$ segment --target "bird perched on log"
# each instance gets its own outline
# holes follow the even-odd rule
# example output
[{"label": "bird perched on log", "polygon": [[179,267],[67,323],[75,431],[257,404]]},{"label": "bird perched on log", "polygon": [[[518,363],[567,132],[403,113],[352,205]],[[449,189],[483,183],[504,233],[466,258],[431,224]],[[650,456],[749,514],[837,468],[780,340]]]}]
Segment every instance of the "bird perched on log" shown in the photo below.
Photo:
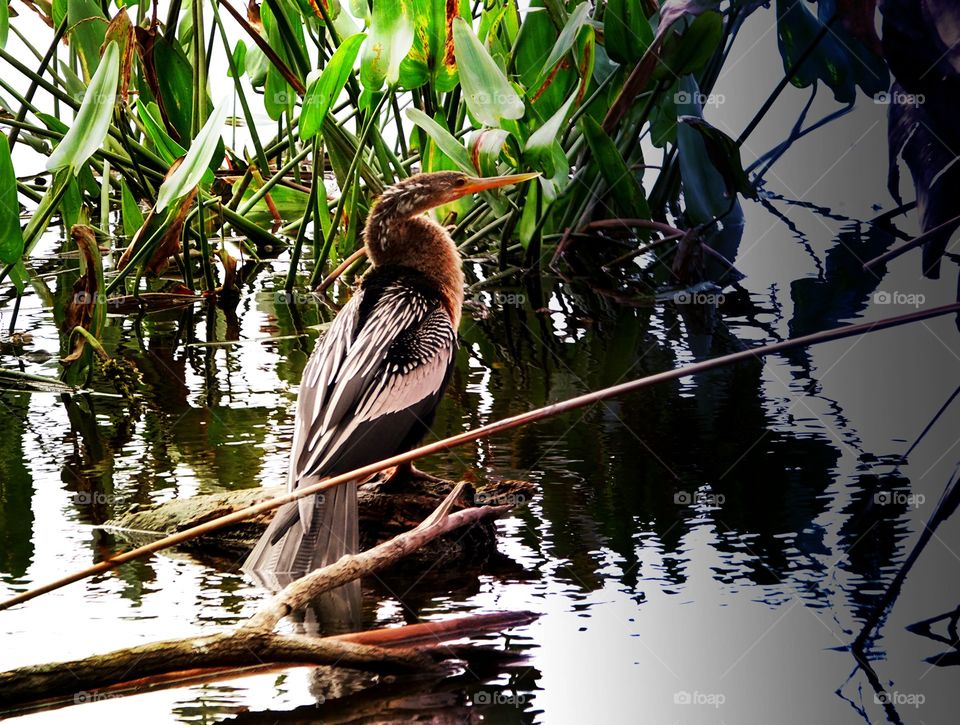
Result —
[{"label": "bird perched on log", "polygon": [[[424,214],[429,210],[471,194],[528,180],[538,174],[480,178],[453,171],[414,175],[386,189],[373,206],[365,227],[365,246],[373,269],[363,277],[359,290],[341,310],[305,365],[299,391],[288,480],[290,491],[409,450],[426,434],[453,368],[463,296],[464,280],[459,253],[446,229]],[[282,506],[242,567],[264,582],[266,574],[288,581],[358,550],[357,480]],[[394,475],[408,475],[414,470],[409,466]]]}]

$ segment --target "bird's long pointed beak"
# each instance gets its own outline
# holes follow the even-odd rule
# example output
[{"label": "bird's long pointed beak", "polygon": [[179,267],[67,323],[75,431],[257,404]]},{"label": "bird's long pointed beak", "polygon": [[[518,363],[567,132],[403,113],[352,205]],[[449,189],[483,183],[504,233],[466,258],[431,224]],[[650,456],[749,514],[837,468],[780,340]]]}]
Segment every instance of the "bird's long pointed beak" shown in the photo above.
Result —
[{"label": "bird's long pointed beak", "polygon": [[517,184],[540,176],[539,172],[526,173],[493,177],[471,177],[468,181],[466,185],[457,189],[464,195],[476,193],[505,186]]}]

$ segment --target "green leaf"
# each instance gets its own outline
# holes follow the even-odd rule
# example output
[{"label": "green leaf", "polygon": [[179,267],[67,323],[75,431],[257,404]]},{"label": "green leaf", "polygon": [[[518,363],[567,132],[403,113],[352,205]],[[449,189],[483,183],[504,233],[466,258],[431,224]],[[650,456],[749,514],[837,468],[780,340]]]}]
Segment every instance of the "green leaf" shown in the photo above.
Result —
[{"label": "green leaf", "polygon": [[473,134],[470,143],[470,151],[473,167],[480,176],[494,176],[499,173],[498,162],[508,137],[508,132],[501,129],[483,129]]},{"label": "green leaf", "polygon": [[584,116],[580,121],[580,125],[594,158],[593,162],[598,168],[621,214],[627,217],[650,218],[650,210],[642,188],[636,176],[628,167],[614,142],[591,116]]},{"label": "green leaf", "polygon": [[541,75],[545,49],[552,47],[556,42],[558,34],[548,14],[541,8],[531,8],[520,29],[513,55],[512,68],[521,84],[526,90],[526,96],[531,106],[544,118],[550,116],[563,105],[576,81],[576,71],[572,68],[560,67],[547,76],[549,82],[534,85]]},{"label": "green leaf", "polygon": [[9,9],[8,0],[0,0],[0,49],[5,47],[8,35],[9,27]]},{"label": "green leaf", "polygon": [[400,65],[413,44],[414,28],[407,11],[406,2],[402,0],[394,0],[390,2],[374,2],[368,38],[364,46],[360,74],[361,81],[366,89],[373,91],[379,90],[385,83],[392,86],[397,83],[400,73]]},{"label": "green leaf", "polygon": [[120,180],[121,196],[121,214],[123,227],[125,236],[131,239],[144,224],[144,216],[137,202],[122,176]]},{"label": "green leaf", "polygon": [[677,145],[685,211],[689,221],[696,224],[708,222],[714,218],[726,213],[737,200],[731,197],[724,179],[711,158],[704,137],[690,120],[691,116],[703,117],[699,102],[700,92],[694,77],[687,75],[680,81],[676,105],[679,118],[686,118],[687,122],[677,124]]},{"label": "green leaf", "polygon": [[155,104],[146,104],[138,97],[137,102],[137,114],[144,126],[146,135],[152,143],[158,154],[169,167],[175,160],[186,153],[186,149],[170,137],[164,128],[159,117],[159,110]]},{"label": "green leaf", "polygon": [[[528,138],[524,148],[524,155],[532,161],[546,158],[547,153],[560,136],[566,120],[579,93],[574,92],[561,108]],[[552,169],[545,169],[550,177],[554,174]]]},{"label": "green leaf", "polygon": [[665,80],[670,81],[685,74],[698,73],[714,55],[723,40],[723,22],[721,14],[713,11],[688,19],[663,33],[663,47],[660,53],[660,61],[651,76],[654,80]]},{"label": "green leaf", "polygon": [[423,129],[445,155],[451,159],[464,173],[473,174],[475,173],[468,151],[453,135],[438,123],[417,108],[407,108],[406,113],[409,120],[419,127]]},{"label": "green leaf", "polygon": [[[233,56],[234,66],[242,73],[246,66],[247,49],[243,40],[239,39],[234,48],[232,56]],[[227,73],[228,77],[233,77],[233,72],[229,67]]]},{"label": "green leaf", "polygon": [[158,211],[162,211],[172,203],[184,196],[200,183],[221,140],[221,133],[229,104],[224,99],[210,116],[194,140],[182,163],[163,183],[158,192],[156,207]]},{"label": "green leaf", "polygon": [[100,3],[93,0],[67,0],[67,18],[70,29],[68,36],[71,47],[76,49],[80,62],[83,78],[89,81],[97,69],[100,61],[100,49],[104,42],[108,21],[101,8]]},{"label": "green leaf", "polygon": [[604,32],[605,46],[608,56],[619,63],[630,65],[636,64],[653,41],[653,29],[644,13],[642,4],[634,0],[608,0],[604,14]]},{"label": "green leaf", "polygon": [[8,143],[4,139],[0,141],[0,261],[4,264],[13,264],[21,258],[24,244],[20,222],[15,171],[12,162]]},{"label": "green leaf", "polygon": [[418,88],[429,80],[437,92],[450,92],[458,83],[458,73],[452,35],[453,19],[458,16],[470,16],[469,3],[464,0],[407,0],[407,8],[415,31],[412,48],[400,66],[399,84],[406,89]]},{"label": "green leaf", "polygon": [[116,42],[111,42],[108,46],[98,68],[91,81],[86,94],[72,126],[49,158],[46,165],[47,171],[67,167],[75,174],[92,155],[99,149],[107,135],[110,125],[119,78],[119,52]]},{"label": "green leaf", "polygon": [[454,20],[453,34],[457,61],[464,100],[473,116],[484,125],[498,127],[503,119],[517,120],[523,117],[525,110],[524,103],[506,76],[474,34],[469,24],[461,17]]},{"label": "green leaf", "polygon": [[545,78],[574,45],[580,30],[588,16],[590,8],[588,3],[583,2],[574,9],[542,67],[538,80],[534,83],[534,87],[539,87]]},{"label": "green leaf", "polygon": [[[889,88],[889,75],[885,62],[865,47],[862,42],[847,32],[841,23],[836,23],[819,40],[813,53],[796,70],[790,81],[797,87],[806,87],[820,79],[830,87],[839,102],[848,103],[855,99],[857,85],[861,86],[866,94],[872,96]],[[827,17],[822,6],[818,3],[819,18],[812,13],[805,3],[790,3],[776,0],[778,44],[785,69],[791,68],[822,31]]]},{"label": "green leaf", "polygon": [[344,40],[327,63],[321,72],[315,72],[309,77],[299,124],[300,139],[307,140],[313,138],[322,126],[323,121],[337,97],[340,95],[349,77],[360,48],[366,36],[360,32]]},{"label": "green leaf", "polygon": [[727,196],[731,197],[738,192],[750,198],[755,197],[755,190],[743,169],[741,160],[740,149],[734,140],[708,123],[702,117],[690,115],[678,116],[678,122],[696,131],[702,138],[706,152],[714,167],[722,176],[727,188]]}]

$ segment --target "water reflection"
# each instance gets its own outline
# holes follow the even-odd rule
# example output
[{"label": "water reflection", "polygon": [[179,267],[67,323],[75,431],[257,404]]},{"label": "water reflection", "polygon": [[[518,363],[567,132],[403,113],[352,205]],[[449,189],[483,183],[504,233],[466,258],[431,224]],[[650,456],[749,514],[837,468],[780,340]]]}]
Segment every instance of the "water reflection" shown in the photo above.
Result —
[{"label": "water reflection", "polygon": [[[477,482],[497,477],[532,479],[541,493],[501,524],[501,554],[471,571],[437,568],[425,576],[371,578],[365,582],[361,627],[377,627],[480,610],[532,608],[545,612],[545,625],[476,641],[530,659],[520,666],[491,661],[444,679],[343,682],[331,690],[323,672],[274,674],[174,691],[163,708],[183,721],[218,719],[300,721],[390,720],[426,711],[439,723],[485,718],[532,723],[556,706],[546,682],[557,682],[554,641],[566,642],[584,657],[613,648],[627,676],[669,688],[650,673],[675,648],[685,671],[704,640],[673,625],[687,603],[699,607],[697,621],[712,622],[730,608],[741,618],[731,630],[733,659],[757,637],[743,622],[770,615],[770,628],[790,611],[822,610],[821,642],[797,655],[831,673],[842,656],[825,650],[848,642],[873,611],[916,525],[917,510],[903,495],[920,485],[896,459],[921,426],[900,424],[896,441],[871,434],[871,420],[847,410],[857,402],[826,383],[825,372],[842,363],[843,355],[801,350],[763,364],[753,362],[650,388],[431,458],[424,469]],[[6,590],[45,580],[52,566],[70,570],[108,555],[125,544],[92,527],[133,504],[283,481],[299,375],[328,311],[308,302],[289,306],[276,291],[284,265],[251,272],[236,310],[204,306],[111,322],[105,337],[109,351],[137,363],[146,390],[140,409],[132,410],[97,381],[93,393],[69,398],[0,391],[7,422],[0,429],[0,570]],[[550,279],[491,290],[464,324],[456,370],[433,433],[446,436],[547,403],[789,334],[799,335],[869,314],[878,282],[859,262],[889,249],[893,234],[867,225],[842,228],[815,275],[785,281],[785,300],[741,289],[709,317],[670,305],[623,308],[581,287]],[[171,636],[171,610],[199,632],[248,617],[262,597],[228,560],[202,560],[176,552],[119,569],[117,573],[74,590],[122,631],[122,642]],[[37,332],[31,352],[59,355],[60,338],[43,336],[56,314],[27,296],[17,326]],[[15,611],[6,665],[35,661],[28,639],[34,609]],[[745,698],[767,665],[750,659],[721,685]],[[930,602],[911,622],[949,612],[927,628],[956,626],[952,600]],[[41,354],[16,360],[31,372],[54,374],[56,365]],[[105,649],[72,635],[79,654]],[[800,686],[809,697],[832,693],[819,683]],[[952,662],[948,643],[941,640],[941,664]],[[309,615],[291,627],[314,631]],[[932,411],[942,402],[931,393],[923,401]],[[579,674],[597,687],[600,671]],[[884,657],[887,643],[880,641],[870,656]],[[654,631],[670,633],[666,652]],[[643,679],[629,663],[644,663]]]}]

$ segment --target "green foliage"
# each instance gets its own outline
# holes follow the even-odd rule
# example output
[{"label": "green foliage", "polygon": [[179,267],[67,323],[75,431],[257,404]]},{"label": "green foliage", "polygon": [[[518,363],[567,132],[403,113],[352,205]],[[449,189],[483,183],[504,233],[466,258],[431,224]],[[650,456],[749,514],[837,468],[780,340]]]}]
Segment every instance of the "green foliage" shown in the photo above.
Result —
[{"label": "green foliage", "polygon": [[103,143],[109,130],[119,78],[119,51],[116,43],[110,42],[96,72],[91,80],[83,101],[75,119],[69,130],[48,160],[46,166],[49,171],[67,167],[75,174],[97,150]]},{"label": "green foliage", "polygon": [[194,140],[180,165],[166,179],[158,191],[156,206],[157,211],[162,211],[194,189],[208,172],[208,167],[221,139],[220,135],[224,124],[227,110],[227,102],[222,102],[210,116]]},{"label": "green foliage", "polygon": [[23,238],[20,224],[15,171],[11,160],[9,147],[5,140],[0,140],[0,261],[4,264],[13,264],[19,261],[23,251]]},{"label": "green foliage", "polygon": [[453,34],[464,99],[471,114],[482,124],[496,128],[505,120],[517,120],[524,116],[524,103],[502,70],[473,32],[465,20],[458,17],[453,21]]},{"label": "green foliage", "polygon": [[[539,170],[541,179],[519,190],[509,188],[465,198],[438,211],[457,213],[458,241],[509,266],[533,264],[554,241],[595,221],[620,217],[647,222],[632,241],[638,245],[658,219],[703,226],[740,219],[739,196],[754,193],[735,142],[704,118],[700,102],[720,74],[734,32],[757,4],[708,0],[667,0],[648,18],[650,4],[624,0],[602,2],[417,0],[391,2],[262,0],[259,19],[221,4],[195,28],[199,2],[176,4],[168,28],[140,12],[136,28],[117,21],[104,49],[110,7],[93,0],[53,0],[49,10],[55,25],[66,22],[66,47],[41,75],[24,64],[10,83],[37,84],[57,99],[59,118],[25,106],[0,119],[18,125],[19,140],[46,154],[52,178],[42,197],[17,181],[8,153],[0,156],[0,259],[15,282],[26,280],[29,253],[52,219],[84,222],[94,202],[119,213],[125,237],[146,226],[138,202],[176,212],[184,233],[164,235],[165,214],[147,218],[148,236],[161,247],[163,264],[186,244],[199,263],[166,268],[189,287],[215,293],[214,260],[224,253],[222,238],[239,239],[251,258],[292,246],[291,286],[312,245],[315,278],[357,246],[367,209],[386,184],[418,171],[456,169],[479,176]],[[777,33],[783,68],[792,69],[805,54],[810,57],[789,80],[802,87],[823,81],[841,101],[888,87],[884,64],[837,23],[825,34],[824,1],[816,9],[778,1]],[[163,283],[147,276],[124,280],[123,273],[109,277],[107,287],[156,290]],[[207,53],[226,53],[233,78],[206,78]],[[219,17],[228,10],[243,36],[228,38]],[[29,201],[36,209],[21,233],[18,208]],[[235,93],[214,111],[210,93]],[[130,269],[150,271],[147,249]],[[6,26],[6,2],[0,0],[0,48]],[[235,125],[222,135],[229,108]],[[114,183],[99,183],[105,167]]]},{"label": "green foliage", "polygon": [[391,2],[382,2],[374,3],[368,39],[364,47],[360,78],[365,88],[372,91],[380,90],[385,83],[393,87],[399,80],[401,63],[412,47],[414,36],[414,28],[405,0],[395,0]]},{"label": "green foliage", "polygon": [[362,32],[345,39],[321,71],[316,71],[309,76],[300,119],[299,131],[301,139],[306,140],[313,138],[320,129],[335,100],[341,93],[348,80],[360,48],[366,36]]}]

